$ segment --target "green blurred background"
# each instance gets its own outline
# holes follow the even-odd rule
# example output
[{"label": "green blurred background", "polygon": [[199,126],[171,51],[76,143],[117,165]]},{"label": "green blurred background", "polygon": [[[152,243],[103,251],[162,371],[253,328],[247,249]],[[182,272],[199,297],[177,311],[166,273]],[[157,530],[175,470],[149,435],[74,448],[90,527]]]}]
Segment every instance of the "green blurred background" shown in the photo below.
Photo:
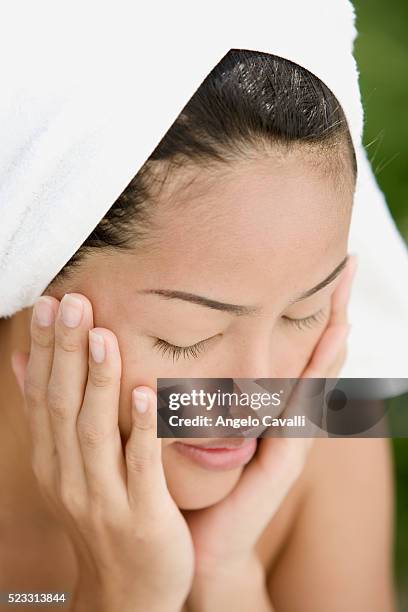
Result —
[{"label": "green blurred background", "polygon": [[[360,84],[365,112],[364,142],[378,182],[385,194],[391,213],[408,245],[408,123],[406,114],[408,105],[408,0],[353,0],[356,11],[358,36],[355,45],[355,55],[360,71]],[[395,545],[395,566],[400,608],[401,612],[408,609],[408,439],[392,439],[394,453],[396,476],[396,522]]]}]

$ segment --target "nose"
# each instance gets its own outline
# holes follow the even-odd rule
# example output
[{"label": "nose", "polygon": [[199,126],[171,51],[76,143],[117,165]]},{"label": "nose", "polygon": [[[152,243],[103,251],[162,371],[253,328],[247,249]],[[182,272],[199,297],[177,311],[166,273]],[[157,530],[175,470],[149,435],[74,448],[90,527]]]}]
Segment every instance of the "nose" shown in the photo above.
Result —
[{"label": "nose", "polygon": [[278,351],[271,347],[270,338],[264,337],[257,341],[251,340],[243,344],[233,352],[223,366],[217,368],[217,377],[234,378],[272,378],[279,377],[279,356]]},{"label": "nose", "polygon": [[236,364],[221,376],[223,377],[240,378],[273,378],[278,377],[277,369],[272,366],[269,362],[257,360],[256,362],[241,362]]}]

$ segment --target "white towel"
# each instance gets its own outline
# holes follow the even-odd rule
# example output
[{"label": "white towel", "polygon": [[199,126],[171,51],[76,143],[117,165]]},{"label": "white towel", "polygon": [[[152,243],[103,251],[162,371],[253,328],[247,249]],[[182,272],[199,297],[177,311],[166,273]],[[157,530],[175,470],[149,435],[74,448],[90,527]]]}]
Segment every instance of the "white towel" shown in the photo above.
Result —
[{"label": "white towel", "polygon": [[351,331],[348,356],[341,375],[363,377],[408,377],[408,253],[379,189],[361,143],[363,119],[356,62],[352,54],[356,34],[354,6],[347,0],[289,0],[285,3],[272,0],[206,2],[166,1],[86,3],[66,2],[24,2],[17,0],[3,2],[0,29],[1,94],[0,99],[0,317],[7,317],[32,304],[67,261],[73,255],[141,167],[204,78],[231,48],[257,50],[278,55],[297,63],[314,73],[333,91],[344,109],[356,151],[359,173],[348,249],[360,256],[350,306]]}]

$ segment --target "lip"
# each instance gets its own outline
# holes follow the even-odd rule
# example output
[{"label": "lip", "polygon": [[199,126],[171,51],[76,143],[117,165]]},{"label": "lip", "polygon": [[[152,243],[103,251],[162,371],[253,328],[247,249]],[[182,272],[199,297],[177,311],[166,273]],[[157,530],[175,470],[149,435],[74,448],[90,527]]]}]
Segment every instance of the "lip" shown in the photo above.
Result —
[{"label": "lip", "polygon": [[248,463],[255,453],[257,446],[257,438],[244,439],[224,441],[216,440],[201,444],[193,445],[180,442],[173,443],[173,445],[178,452],[192,461],[205,469],[215,471],[225,471],[240,467]]}]

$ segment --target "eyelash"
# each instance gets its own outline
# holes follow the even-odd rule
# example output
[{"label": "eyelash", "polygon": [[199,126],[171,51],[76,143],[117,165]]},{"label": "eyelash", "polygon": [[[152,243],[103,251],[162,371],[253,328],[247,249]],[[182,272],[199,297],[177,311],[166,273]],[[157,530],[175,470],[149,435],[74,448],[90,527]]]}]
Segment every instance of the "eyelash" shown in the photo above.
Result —
[{"label": "eyelash", "polygon": [[157,348],[162,352],[164,356],[168,350],[172,355],[173,361],[177,360],[182,355],[184,359],[192,357],[197,359],[201,353],[205,350],[205,347],[209,339],[201,341],[193,345],[185,347],[182,347],[175,345],[169,343],[164,340],[157,338],[153,346]]},{"label": "eyelash", "polygon": [[323,308],[317,312],[307,317],[299,319],[293,319],[284,316],[283,319],[290,324],[295,325],[299,329],[308,329],[312,328],[316,324],[321,322],[325,317],[325,312]]},{"label": "eyelash", "polygon": [[[182,347],[169,343],[159,338],[156,338],[154,345],[165,356],[167,352],[171,353],[173,361],[178,360],[182,355],[184,359],[192,357],[197,359],[205,349],[206,345],[212,338],[207,339],[190,346]],[[283,319],[291,325],[295,325],[299,329],[309,329],[321,321],[322,314],[324,313],[323,309],[316,313],[307,317],[300,319],[292,319],[288,317],[283,317]]]}]

